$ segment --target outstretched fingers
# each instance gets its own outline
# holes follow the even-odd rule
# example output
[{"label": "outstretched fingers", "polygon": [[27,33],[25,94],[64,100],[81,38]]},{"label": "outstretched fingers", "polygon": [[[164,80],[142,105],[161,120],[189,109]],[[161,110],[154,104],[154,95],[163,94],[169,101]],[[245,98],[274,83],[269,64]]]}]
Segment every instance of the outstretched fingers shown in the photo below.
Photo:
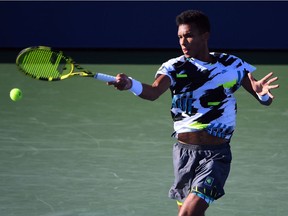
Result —
[{"label": "outstretched fingers", "polygon": [[276,77],[270,78],[273,76],[273,72],[270,72],[270,73],[266,75],[266,76],[262,78],[260,82],[262,83],[262,86],[266,86],[268,90],[278,88],[279,86],[279,84],[275,84],[271,85],[273,83],[278,80],[278,77]]},{"label": "outstretched fingers", "polygon": [[265,83],[266,83],[268,79],[271,79],[269,78],[273,76],[273,72],[271,72],[269,73],[260,80]]},{"label": "outstretched fingers", "polygon": [[266,82],[268,85],[269,85],[274,82],[278,80],[278,77],[275,77],[271,79]]}]

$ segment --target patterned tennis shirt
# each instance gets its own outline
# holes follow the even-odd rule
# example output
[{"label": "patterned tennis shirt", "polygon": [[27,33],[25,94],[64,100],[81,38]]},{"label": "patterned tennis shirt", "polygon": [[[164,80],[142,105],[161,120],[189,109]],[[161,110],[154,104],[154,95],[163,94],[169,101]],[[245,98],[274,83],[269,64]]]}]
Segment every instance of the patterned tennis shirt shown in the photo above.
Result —
[{"label": "patterned tennis shirt", "polygon": [[163,64],[156,73],[156,76],[160,74],[166,75],[170,78],[171,82],[170,88],[172,96],[171,114],[174,122],[174,131],[173,136],[177,138],[178,133],[206,130],[211,135],[227,139],[231,139],[233,133],[236,125],[237,102],[233,94],[241,85],[241,81],[247,73],[253,72],[256,68],[235,56],[223,53],[213,53],[210,55],[214,56],[217,62],[213,64],[190,58],[183,56],[171,59]]}]

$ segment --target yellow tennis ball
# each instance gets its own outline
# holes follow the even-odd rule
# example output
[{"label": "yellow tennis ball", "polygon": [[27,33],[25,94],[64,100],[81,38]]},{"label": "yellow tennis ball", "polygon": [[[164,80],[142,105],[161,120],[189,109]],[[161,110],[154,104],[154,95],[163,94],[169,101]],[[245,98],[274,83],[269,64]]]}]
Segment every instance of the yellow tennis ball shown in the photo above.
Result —
[{"label": "yellow tennis ball", "polygon": [[16,101],[20,100],[21,99],[23,95],[21,90],[18,88],[13,88],[10,92],[10,96],[11,100]]}]

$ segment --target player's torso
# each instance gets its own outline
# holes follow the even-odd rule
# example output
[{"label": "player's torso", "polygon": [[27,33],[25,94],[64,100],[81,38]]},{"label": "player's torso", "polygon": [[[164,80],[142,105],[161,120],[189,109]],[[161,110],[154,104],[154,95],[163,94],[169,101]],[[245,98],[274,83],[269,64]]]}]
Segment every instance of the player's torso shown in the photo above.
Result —
[{"label": "player's torso", "polygon": [[172,108],[179,108],[188,115],[193,115],[198,111],[208,109],[224,103],[230,98],[234,100],[233,93],[239,86],[239,80],[241,77],[241,73],[234,69],[235,65],[224,65],[218,61],[214,64],[210,64],[195,60],[188,60],[184,62],[180,61],[173,64],[174,70],[171,74],[175,84],[171,86],[172,100]]},{"label": "player's torso", "polygon": [[[190,60],[183,60],[183,57],[174,61],[170,75],[173,79],[173,83],[170,88],[172,95],[171,115],[174,121],[174,127],[176,132],[184,132],[198,130],[226,130],[226,132],[232,134],[235,125],[236,111],[236,101],[233,94],[240,86],[241,80],[243,77],[243,73],[237,70],[237,62],[233,61],[227,61],[227,59],[220,59],[214,64],[205,63],[194,59]],[[224,135],[218,135],[224,137]]]}]

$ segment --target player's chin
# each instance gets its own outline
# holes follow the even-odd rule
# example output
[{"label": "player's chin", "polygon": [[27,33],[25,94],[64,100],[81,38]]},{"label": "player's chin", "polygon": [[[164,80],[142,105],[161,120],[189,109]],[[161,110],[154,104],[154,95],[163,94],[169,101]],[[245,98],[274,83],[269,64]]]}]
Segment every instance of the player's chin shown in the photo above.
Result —
[{"label": "player's chin", "polygon": [[192,58],[193,56],[189,54],[185,54],[184,52],[184,56],[187,58]]},{"label": "player's chin", "polygon": [[191,58],[192,57],[191,53],[187,50],[182,50],[183,53],[186,58]]}]

